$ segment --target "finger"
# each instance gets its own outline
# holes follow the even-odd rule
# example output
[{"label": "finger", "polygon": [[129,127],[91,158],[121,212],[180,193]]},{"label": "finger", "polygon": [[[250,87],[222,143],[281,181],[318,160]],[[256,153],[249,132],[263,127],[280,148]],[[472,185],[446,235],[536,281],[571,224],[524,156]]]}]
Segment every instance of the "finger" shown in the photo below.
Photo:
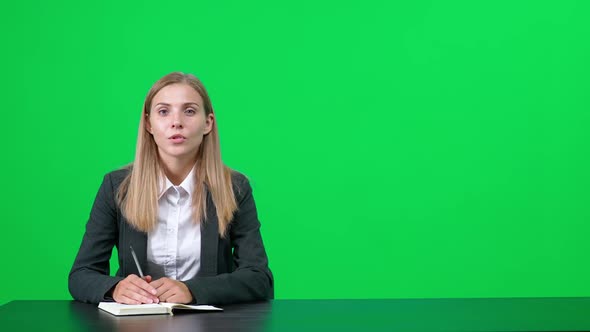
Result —
[{"label": "finger", "polygon": [[150,283],[151,286],[157,289],[158,288],[162,286],[165,280],[162,279],[164,278],[162,278],[151,282]]},{"label": "finger", "polygon": [[163,283],[158,289],[157,287],[157,292],[156,296],[161,299],[161,295],[166,292],[170,290],[173,286],[172,284],[168,283]]},{"label": "finger", "polygon": [[173,288],[170,288],[165,291],[159,297],[160,301],[165,302],[171,302],[170,300],[176,293]]},{"label": "finger", "polygon": [[167,298],[166,302],[173,303],[179,303],[183,302],[179,299],[182,297],[178,294],[173,294],[173,295],[168,298]]},{"label": "finger", "polygon": [[165,301],[176,292],[173,291],[174,283],[170,281],[172,280],[165,280],[162,285],[158,288],[158,296],[161,301]]},{"label": "finger", "polygon": [[150,304],[154,302],[152,298],[144,296],[130,289],[126,289],[123,293],[122,295],[139,302],[141,303],[145,303]]},{"label": "finger", "polygon": [[147,283],[150,283],[152,281],[152,277],[148,275],[143,278]]},{"label": "finger", "polygon": [[141,284],[140,285],[130,282],[124,284],[124,288],[127,289],[133,290],[135,292],[141,293],[146,296],[147,296],[151,295],[149,291],[143,288]]},{"label": "finger", "polygon": [[156,287],[157,292],[156,295],[158,297],[172,287],[174,287],[174,283],[169,279],[165,278],[162,278],[151,284],[152,286]]},{"label": "finger", "polygon": [[129,281],[139,279],[141,279],[138,275],[134,274],[129,274],[125,279]]},{"label": "finger", "polygon": [[119,303],[128,304],[140,304],[142,303],[138,301],[128,297],[122,294],[117,302]]},{"label": "finger", "polygon": [[143,289],[137,286],[132,284],[128,284],[127,286],[126,284],[125,290],[135,293],[147,299],[149,299],[152,301],[154,301],[156,296],[149,293]]},{"label": "finger", "polygon": [[192,297],[188,297],[188,295],[184,294],[181,292],[177,293],[176,293],[169,297],[168,297],[166,301],[170,303],[189,303],[191,300],[192,302]]},{"label": "finger", "polygon": [[147,282],[144,280],[136,276],[134,277],[129,278],[129,281],[136,286],[142,289],[143,289],[149,293],[154,294],[156,294],[156,289]]},{"label": "finger", "polygon": [[[126,278],[118,283],[113,293],[113,299],[120,303],[127,303],[127,304],[139,302],[135,304],[144,303],[151,303],[155,302],[158,303],[159,299],[153,295],[150,294],[130,282],[132,278]],[[132,301],[122,299],[123,296]]]},{"label": "finger", "polygon": [[188,303],[194,300],[193,296],[191,292],[185,284],[181,282],[175,282],[175,285],[172,290],[173,294],[173,295],[167,298],[168,303],[169,302],[176,303]]},{"label": "finger", "polygon": [[[127,294],[128,298],[130,295],[127,293],[130,292],[137,293],[142,296],[148,298],[152,300],[152,302],[159,302],[159,299],[153,294],[148,293],[148,291],[132,283],[133,280],[138,278],[129,278],[130,280],[126,279],[121,282],[120,288],[121,292]],[[147,300],[139,299],[138,298],[134,296],[133,298],[137,300],[141,300],[145,303],[152,303],[148,301]]]},{"label": "finger", "polygon": [[127,279],[131,282],[137,284],[137,283],[141,283],[146,282],[145,279],[145,277],[140,277],[136,275],[132,274],[130,275],[128,275],[126,279]]},{"label": "finger", "polygon": [[123,295],[139,303],[144,303],[149,304],[153,303],[153,300],[150,298],[145,297],[140,295],[140,294],[129,291],[127,293],[126,291]]}]

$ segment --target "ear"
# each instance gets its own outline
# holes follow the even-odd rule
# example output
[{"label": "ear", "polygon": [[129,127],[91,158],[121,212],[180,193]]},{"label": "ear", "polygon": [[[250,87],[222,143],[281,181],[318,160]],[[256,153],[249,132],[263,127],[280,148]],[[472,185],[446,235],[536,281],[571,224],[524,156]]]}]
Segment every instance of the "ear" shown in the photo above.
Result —
[{"label": "ear", "polygon": [[205,127],[204,134],[205,135],[209,134],[212,130],[214,121],[215,121],[214,115],[213,113],[209,113],[206,117]]},{"label": "ear", "polygon": [[149,116],[148,114],[145,114],[145,130],[149,132],[151,134],[153,134]]}]

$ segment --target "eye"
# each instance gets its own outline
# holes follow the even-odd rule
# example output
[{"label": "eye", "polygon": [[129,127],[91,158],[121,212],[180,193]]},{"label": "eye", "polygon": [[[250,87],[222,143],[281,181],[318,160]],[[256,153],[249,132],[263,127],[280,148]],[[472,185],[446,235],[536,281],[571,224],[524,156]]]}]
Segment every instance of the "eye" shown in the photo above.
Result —
[{"label": "eye", "polygon": [[168,110],[164,108],[158,110],[158,114],[162,115],[166,115],[168,114]]},{"label": "eye", "polygon": [[193,108],[189,108],[185,110],[185,114],[189,115],[193,115],[196,114],[196,110],[192,109]]}]

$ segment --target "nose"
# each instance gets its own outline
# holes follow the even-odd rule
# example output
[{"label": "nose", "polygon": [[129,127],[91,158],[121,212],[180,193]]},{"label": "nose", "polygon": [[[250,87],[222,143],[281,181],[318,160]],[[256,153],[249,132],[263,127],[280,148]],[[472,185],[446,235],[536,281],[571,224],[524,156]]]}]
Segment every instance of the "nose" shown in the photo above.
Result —
[{"label": "nose", "polygon": [[181,115],[177,112],[176,112],[172,120],[172,128],[177,129],[179,129],[183,127],[181,119]]}]

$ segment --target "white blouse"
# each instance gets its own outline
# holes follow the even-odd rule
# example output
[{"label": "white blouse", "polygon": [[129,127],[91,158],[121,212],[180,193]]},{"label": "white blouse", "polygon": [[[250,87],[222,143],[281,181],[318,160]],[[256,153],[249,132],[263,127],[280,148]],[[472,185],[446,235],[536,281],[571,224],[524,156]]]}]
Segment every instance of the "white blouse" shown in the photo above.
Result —
[{"label": "white blouse", "polygon": [[158,222],[156,228],[148,234],[147,249],[148,273],[154,280],[165,276],[175,280],[186,281],[196,276],[200,267],[201,245],[201,233],[200,224],[194,224],[191,205],[194,185],[194,168],[179,186],[174,186],[166,176],[165,184],[161,186],[158,202]]}]

